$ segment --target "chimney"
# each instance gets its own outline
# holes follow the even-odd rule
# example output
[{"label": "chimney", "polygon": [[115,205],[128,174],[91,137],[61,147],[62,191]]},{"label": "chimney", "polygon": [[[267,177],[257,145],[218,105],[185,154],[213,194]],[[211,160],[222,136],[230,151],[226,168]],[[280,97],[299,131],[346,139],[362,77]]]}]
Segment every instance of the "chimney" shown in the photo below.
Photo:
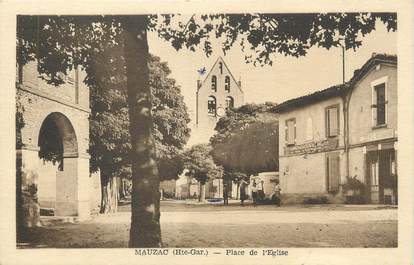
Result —
[{"label": "chimney", "polygon": [[237,82],[239,87],[241,88],[241,77],[239,77],[239,81]]}]

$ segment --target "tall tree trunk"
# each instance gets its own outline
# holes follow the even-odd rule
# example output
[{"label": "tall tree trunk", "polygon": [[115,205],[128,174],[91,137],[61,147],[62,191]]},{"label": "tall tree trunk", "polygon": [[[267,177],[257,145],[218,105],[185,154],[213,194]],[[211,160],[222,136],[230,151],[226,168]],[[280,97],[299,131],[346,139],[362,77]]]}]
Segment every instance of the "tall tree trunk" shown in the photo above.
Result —
[{"label": "tall tree trunk", "polygon": [[122,200],[126,199],[125,198],[125,195],[124,182],[122,177],[119,177],[118,180],[119,180],[118,183],[119,198],[117,199]]},{"label": "tall tree trunk", "polygon": [[189,179],[188,184],[188,194],[187,199],[192,199],[193,197],[191,193],[191,179]]},{"label": "tall tree trunk", "polygon": [[161,247],[160,212],[159,181],[159,173],[155,158],[155,145],[152,133],[153,129],[153,122],[151,110],[151,93],[149,85],[149,76],[148,63],[149,55],[147,39],[147,31],[148,20],[147,16],[125,16],[122,21],[124,33],[124,47],[126,66],[130,130],[132,149],[131,153],[132,165],[132,198],[131,213],[132,211],[131,223],[129,247]]},{"label": "tall tree trunk", "polygon": [[22,187],[22,159],[21,154],[19,149],[17,152],[16,150],[16,236],[17,242],[21,242],[26,234],[24,225],[25,221],[22,219],[24,218],[23,211]]},{"label": "tall tree trunk", "polygon": [[104,171],[106,170],[101,170],[101,202],[100,213],[102,214],[113,213],[117,212],[118,202],[118,191],[117,178],[112,176],[112,175]]},{"label": "tall tree trunk", "polygon": [[126,200],[127,194],[128,196],[127,189],[127,185],[126,181],[128,181],[124,178],[120,177],[119,180],[118,185],[119,183],[119,199]]},{"label": "tall tree trunk", "polygon": [[199,186],[199,202],[203,202],[205,201],[206,193],[205,187],[205,183],[201,183],[200,181]]}]

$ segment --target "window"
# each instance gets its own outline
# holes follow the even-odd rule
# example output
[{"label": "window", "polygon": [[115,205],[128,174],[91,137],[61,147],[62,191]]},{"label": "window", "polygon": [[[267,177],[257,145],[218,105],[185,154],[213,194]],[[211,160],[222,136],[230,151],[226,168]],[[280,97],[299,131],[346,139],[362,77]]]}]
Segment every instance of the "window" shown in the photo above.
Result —
[{"label": "window", "polygon": [[311,117],[308,117],[306,123],[306,132],[305,137],[306,135],[305,139],[308,141],[314,140],[313,139],[313,121]]},{"label": "window", "polygon": [[386,124],[386,107],[385,88],[385,83],[384,83],[374,87],[375,100],[376,100],[375,104],[376,112],[376,125],[382,125]]},{"label": "window", "polygon": [[211,88],[215,93],[217,90],[217,78],[214,74],[212,77],[211,84]]},{"label": "window", "polygon": [[328,107],[326,110],[326,137],[334,137],[339,135],[339,106],[331,106],[333,107]]},{"label": "window", "polygon": [[230,92],[230,78],[231,77],[227,76],[225,78],[225,90],[226,92]]},{"label": "window", "polygon": [[337,153],[333,153],[335,154],[331,154],[327,155],[326,162],[327,167],[326,169],[328,186],[327,184],[328,192],[335,192],[339,191],[340,177],[340,165],[339,154]]},{"label": "window", "polygon": [[380,78],[371,82],[372,94],[372,125],[375,129],[375,127],[382,127],[386,125],[387,121],[387,87],[388,77],[386,76],[381,78]]},{"label": "window", "polygon": [[219,66],[220,74],[223,74],[223,63],[221,62],[219,62]]},{"label": "window", "polygon": [[213,115],[217,114],[216,113],[216,98],[214,96],[210,96],[208,99],[208,114]]},{"label": "window", "polygon": [[228,96],[227,98],[226,96],[226,110],[229,109],[233,109],[234,107],[234,99],[232,97]]},{"label": "window", "polygon": [[294,119],[288,119],[290,120],[286,120],[285,135],[286,146],[287,145],[294,145],[296,140],[296,120]]}]

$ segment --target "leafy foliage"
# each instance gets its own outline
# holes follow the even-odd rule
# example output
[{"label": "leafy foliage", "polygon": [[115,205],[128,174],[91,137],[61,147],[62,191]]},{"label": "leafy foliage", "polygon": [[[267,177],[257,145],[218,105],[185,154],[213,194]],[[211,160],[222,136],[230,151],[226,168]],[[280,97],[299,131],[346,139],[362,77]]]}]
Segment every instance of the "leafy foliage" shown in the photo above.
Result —
[{"label": "leafy foliage", "polygon": [[47,161],[51,161],[54,164],[58,163],[59,168],[62,168],[63,164],[63,150],[64,152],[63,145],[62,136],[56,124],[51,119],[46,119],[43,123],[39,135],[39,141],[38,143],[40,148],[39,153],[39,157]]},{"label": "leafy foliage", "polygon": [[200,46],[208,57],[212,52],[212,44],[211,39],[215,38],[222,40],[221,46],[224,53],[228,52],[236,42],[246,54],[249,49],[251,53],[245,56],[246,62],[252,62],[256,65],[273,64],[272,54],[280,54],[297,57],[306,55],[307,51],[313,46],[328,48],[344,45],[348,49],[356,49],[362,45],[362,37],[375,30],[377,20],[383,22],[389,31],[397,31],[397,20],[396,13],[308,13],[304,14],[214,14],[192,15],[185,24],[175,16],[165,16],[157,30],[160,37],[170,42],[175,49],[186,48],[193,51]]},{"label": "leafy foliage", "polygon": [[17,90],[16,97],[16,114],[15,118],[16,126],[16,149],[17,149],[21,148],[22,144],[21,131],[25,124],[24,119],[24,115],[23,117],[24,111],[24,107],[22,102],[22,98],[21,91]]},{"label": "leafy foliage", "polygon": [[[99,62],[95,66],[94,71],[101,73],[105,72],[99,80],[99,86],[92,86],[91,101],[92,112],[91,121],[90,151],[91,155],[91,171],[95,171],[99,168],[107,170],[119,176],[131,176],[130,161],[131,144],[129,134],[129,124],[128,109],[126,99],[126,79],[123,64],[110,63],[111,59],[100,56]],[[161,62],[159,57],[151,56],[149,67],[150,73],[150,86],[152,93],[154,124],[154,136],[156,143],[157,157],[160,174],[163,179],[176,179],[183,169],[183,163],[180,152],[188,140],[190,131],[188,127],[189,119],[186,106],[181,95],[180,87],[176,85],[176,81],[168,76],[171,72],[166,62]],[[121,67],[116,69],[117,65]],[[122,59],[121,55],[118,59]]]},{"label": "leafy foliage", "polygon": [[249,181],[249,176],[241,172],[225,172],[224,174],[224,178],[232,181],[236,184],[240,183],[241,180],[243,180],[247,182]]},{"label": "leafy foliage", "polygon": [[186,175],[197,180],[199,183],[204,184],[210,179],[214,179],[222,177],[222,168],[218,166],[214,163],[213,159],[210,154],[212,150],[211,146],[206,144],[199,144],[193,146],[189,149],[184,152],[184,165],[187,170]]},{"label": "leafy foliage", "polygon": [[[307,51],[313,46],[323,47],[327,49],[344,45],[348,49],[355,49],[361,46],[363,37],[375,30],[376,22],[384,23],[389,31],[397,31],[397,13],[365,13],[317,13],[295,14],[201,14],[193,15],[189,18],[185,16],[171,14],[149,15],[148,19],[147,28],[152,31],[156,31],[159,37],[169,42],[177,50],[184,48],[194,51],[199,47],[204,51],[207,56],[212,54],[213,48],[211,39],[222,39],[222,49],[224,53],[228,52],[236,42],[246,54],[245,61],[260,65],[273,63],[272,54],[280,54],[297,57],[306,55]],[[74,65],[82,65],[88,73],[88,80],[94,81],[94,72],[89,69],[100,51],[115,48],[122,44],[122,32],[123,16],[19,16],[18,23],[18,63],[24,63],[36,58],[41,62],[39,70],[50,83],[59,84],[64,82],[59,73],[65,74],[68,69],[72,69]]]},{"label": "leafy foliage", "polygon": [[346,178],[346,182],[343,186],[343,190],[346,192],[348,191],[352,191],[356,193],[362,193],[365,189],[366,188],[365,184],[358,179],[357,176],[351,177],[347,176]]},{"label": "leafy foliage", "polygon": [[215,129],[217,132],[210,140],[213,148],[212,155],[216,163],[223,166],[227,172],[241,172],[248,175],[266,171],[273,171],[278,170],[278,125],[276,117],[266,111],[270,109],[275,105],[268,103],[259,105],[250,104],[242,106],[240,108],[229,111],[226,116],[220,119],[217,124]]},{"label": "leafy foliage", "polygon": [[345,196],[345,203],[352,204],[361,204],[366,202],[366,192],[367,188],[365,184],[358,179],[356,175],[353,177],[346,176],[346,182],[342,187],[346,195]]}]

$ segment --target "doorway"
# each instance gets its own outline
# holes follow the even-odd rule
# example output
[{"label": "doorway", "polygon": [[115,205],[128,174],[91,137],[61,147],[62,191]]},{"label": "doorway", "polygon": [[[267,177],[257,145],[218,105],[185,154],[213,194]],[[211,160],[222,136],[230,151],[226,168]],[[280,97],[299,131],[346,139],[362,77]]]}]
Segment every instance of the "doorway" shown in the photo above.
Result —
[{"label": "doorway", "polygon": [[53,112],[44,119],[40,128],[38,141],[40,165],[39,167],[38,190],[37,192],[41,215],[53,215],[68,216],[77,214],[76,200],[77,192],[78,164],[78,147],[75,132],[71,123],[67,117],[61,113],[57,112]]},{"label": "doorway", "polygon": [[397,174],[396,170],[395,149],[387,149],[385,150],[380,150],[367,152],[367,176],[366,180],[368,195],[368,199],[371,203],[386,204],[397,204],[398,200],[397,193]]}]

